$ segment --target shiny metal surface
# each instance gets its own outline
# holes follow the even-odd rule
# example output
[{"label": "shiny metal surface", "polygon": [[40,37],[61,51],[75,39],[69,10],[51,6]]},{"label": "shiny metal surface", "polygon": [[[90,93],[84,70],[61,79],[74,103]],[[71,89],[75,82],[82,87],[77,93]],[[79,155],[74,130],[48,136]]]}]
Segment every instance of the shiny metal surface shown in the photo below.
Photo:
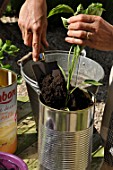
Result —
[{"label": "shiny metal surface", "polygon": [[[34,117],[36,121],[37,130],[38,128],[38,116],[39,112],[38,105],[38,96],[40,92],[40,87],[39,89],[38,83],[35,78],[34,75],[32,67],[33,63],[32,58],[32,53],[29,53],[29,54],[25,56],[20,60],[18,61],[18,65],[19,63],[21,69],[21,73],[26,82],[30,100]],[[78,84],[80,85],[81,82],[86,79],[95,79],[93,80],[99,81],[103,79],[104,75],[104,71],[100,64],[99,64],[93,60],[86,57],[86,51],[84,50],[81,55],[80,58],[80,65],[78,74],[77,83]],[[56,61],[57,61],[59,65],[63,68],[66,73],[66,75],[68,74],[67,67],[68,55],[68,51],[56,50],[52,50],[50,51],[46,51],[45,54],[45,59],[47,62]],[[97,92],[98,88],[97,86],[93,86],[88,84],[83,87],[86,88],[91,92],[94,94]],[[76,79],[76,70],[74,74],[72,84],[75,85]]]},{"label": "shiny metal surface", "polygon": [[17,79],[17,77],[15,73],[11,71],[6,69],[0,68],[0,87],[8,88],[6,87],[9,86],[15,83]]},{"label": "shiny metal surface", "polygon": [[38,149],[39,147],[38,153],[39,161],[42,166],[50,170],[85,170],[88,166],[91,160],[92,140],[93,128],[94,106],[94,105],[86,109],[78,111],[63,111],[54,109],[49,107],[45,105],[39,100],[39,132]]},{"label": "shiny metal surface", "polygon": [[[84,80],[88,79],[92,79],[98,81],[102,80],[104,76],[104,71],[100,64],[89,58],[87,58],[85,49],[84,51],[83,49],[79,58],[79,62],[75,70],[73,75],[71,84],[73,85],[78,85],[80,86],[81,82],[82,84]],[[67,76],[68,74],[68,70],[67,66],[68,60],[68,52],[66,51],[52,50],[54,51],[46,51],[45,54],[45,60],[46,62],[50,62],[57,61],[58,65],[63,68],[63,69]],[[82,88],[86,88],[91,92],[94,94],[96,93],[98,87],[87,84],[83,85],[85,86],[82,85]],[[72,60],[73,54],[73,52],[70,57],[70,61]],[[76,83],[76,76],[77,78],[77,84]],[[79,71],[78,69],[79,66]]]}]

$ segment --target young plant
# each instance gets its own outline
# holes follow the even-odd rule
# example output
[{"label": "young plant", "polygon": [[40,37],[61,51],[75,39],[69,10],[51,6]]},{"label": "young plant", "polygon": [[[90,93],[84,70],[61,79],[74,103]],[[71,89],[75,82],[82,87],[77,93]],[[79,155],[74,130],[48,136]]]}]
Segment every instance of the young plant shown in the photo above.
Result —
[{"label": "young plant", "polygon": [[[77,8],[77,9],[76,13],[70,6],[63,4],[61,4],[57,6],[50,11],[48,15],[48,18],[56,14],[61,13],[72,13],[72,15],[84,14],[95,15],[101,16],[104,9],[102,8],[102,4],[100,3],[91,3],[93,4],[89,5],[87,9],[84,9],[81,3]],[[69,100],[69,98],[70,94],[77,88],[75,84],[75,87],[71,90],[70,91],[71,82],[73,75],[75,69],[76,69],[78,62],[80,54],[84,47],[82,46],[73,44],[70,48],[68,55],[68,69],[67,86],[67,92],[65,104],[65,106],[66,108]],[[101,83],[99,83],[94,80],[86,80],[85,83],[86,83],[98,86],[99,85],[101,85]],[[66,29],[68,28],[68,23],[66,18],[61,17],[63,24]],[[61,70],[65,78],[66,78],[66,76],[62,68],[60,67]],[[71,53],[73,54],[72,58],[70,61]]]},{"label": "young plant", "polygon": [[6,41],[4,44],[1,38],[0,40],[0,67],[2,68],[11,69],[11,65],[7,64],[3,64],[3,60],[7,57],[10,56],[15,57],[15,54],[19,51],[19,47],[18,49],[15,45],[14,46],[10,40],[6,40]]},{"label": "young plant", "polygon": [[[4,64],[4,59],[5,61],[7,57],[12,56],[10,57],[15,57],[17,52],[21,49],[17,48],[15,45],[14,46],[10,40],[6,40],[5,43],[1,40],[3,39],[0,39],[0,67],[3,68],[10,69],[11,71],[12,68],[10,64]],[[17,83],[20,84],[22,83],[22,79],[21,75],[17,75]]]}]

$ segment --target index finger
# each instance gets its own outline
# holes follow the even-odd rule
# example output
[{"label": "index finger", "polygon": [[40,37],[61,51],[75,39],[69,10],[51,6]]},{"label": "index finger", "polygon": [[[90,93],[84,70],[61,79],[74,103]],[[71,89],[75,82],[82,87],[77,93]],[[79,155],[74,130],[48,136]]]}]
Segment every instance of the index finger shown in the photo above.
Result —
[{"label": "index finger", "polygon": [[84,14],[78,14],[80,15],[73,16],[68,19],[68,23],[76,22],[81,21],[79,22],[84,22],[91,23],[95,21],[95,17],[97,16]]},{"label": "index finger", "polygon": [[40,50],[40,36],[35,30],[33,33],[32,49],[33,50],[32,53],[33,61],[38,61]]}]

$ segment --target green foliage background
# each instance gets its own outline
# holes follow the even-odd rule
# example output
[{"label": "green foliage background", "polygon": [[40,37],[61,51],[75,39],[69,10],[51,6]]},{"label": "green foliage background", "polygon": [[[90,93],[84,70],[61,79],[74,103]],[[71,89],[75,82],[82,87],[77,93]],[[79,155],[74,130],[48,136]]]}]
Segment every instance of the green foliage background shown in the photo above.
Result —
[{"label": "green foliage background", "polygon": [[[98,2],[102,3],[104,8],[105,8],[106,11],[104,12],[102,16],[103,16],[104,20],[105,19],[112,24],[113,24],[113,0],[46,0],[47,1],[48,11],[49,14],[49,11],[57,5],[60,4],[66,4],[70,6],[75,10],[76,10],[76,7],[81,3],[84,7],[85,8],[90,4],[93,2],[95,3]],[[21,7],[22,5],[25,1],[26,0],[10,0],[10,2],[8,6],[6,11],[6,15],[13,14],[14,14],[18,15]],[[60,22],[61,20],[59,18],[59,14],[58,16],[54,16],[54,20],[56,20],[56,22]],[[53,18],[52,19],[53,21]]]},{"label": "green foliage background", "polygon": [[105,9],[106,10],[103,14],[103,18],[107,20],[109,22],[113,24],[113,0],[47,0],[48,10],[48,12],[54,7],[59,4],[66,4],[70,6],[76,11],[76,7],[81,3],[84,7],[85,8],[92,3],[94,3],[99,2],[103,4],[103,6]]}]

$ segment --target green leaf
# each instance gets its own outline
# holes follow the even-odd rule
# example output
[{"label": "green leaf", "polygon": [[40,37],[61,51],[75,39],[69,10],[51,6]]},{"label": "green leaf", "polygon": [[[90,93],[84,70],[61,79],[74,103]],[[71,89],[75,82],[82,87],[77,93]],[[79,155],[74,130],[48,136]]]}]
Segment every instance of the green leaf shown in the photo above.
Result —
[{"label": "green leaf", "polygon": [[10,69],[11,71],[11,65],[7,64],[6,65],[2,65],[2,68]]},{"label": "green leaf", "polygon": [[71,94],[75,91],[77,87],[75,87],[70,91],[70,95]]},{"label": "green leaf", "polygon": [[66,18],[62,17],[61,16],[62,22],[63,24],[66,29],[68,29],[68,23]]},{"label": "green leaf", "polygon": [[63,75],[65,80],[66,80],[66,75],[64,71],[60,65],[58,65],[58,66],[61,71]]},{"label": "green leaf", "polygon": [[3,51],[0,51],[0,59],[1,59],[5,58],[3,56]]},{"label": "green leaf", "polygon": [[19,51],[19,47],[18,49],[15,45],[11,45],[9,49],[10,50],[13,52],[18,52]]},{"label": "green leaf", "polygon": [[103,84],[95,80],[90,79],[86,79],[84,82],[85,84],[89,84],[97,86],[99,86]]},{"label": "green leaf", "polygon": [[0,60],[3,60],[4,58],[4,56],[0,56]]},{"label": "green leaf", "polygon": [[24,102],[28,102],[29,100],[29,96],[28,95],[26,96],[17,96],[17,101]]},{"label": "green leaf", "polygon": [[[77,8],[76,12],[74,12],[74,11],[70,6],[63,4],[61,4],[57,6],[50,11],[48,15],[48,18],[53,15],[60,13],[72,13],[72,15],[84,14],[97,15],[101,16],[104,9],[102,8],[102,4],[100,3],[92,3],[92,4],[88,6],[88,8],[84,10],[84,9],[81,3]],[[82,47],[78,45],[73,44],[70,49],[68,55],[68,70],[67,87],[67,93],[65,102],[65,106],[66,108],[69,100],[69,94],[73,92],[76,88],[76,85],[75,88],[70,91],[71,79],[72,81],[73,74],[75,69],[76,69],[79,59],[80,54],[82,50],[85,47]],[[103,84],[94,80],[85,80],[84,83],[91,84],[97,86],[99,86]],[[68,26],[67,19],[62,17],[61,18],[64,26],[67,30]],[[74,48],[72,59],[71,61],[70,59],[71,53]],[[65,76],[64,72],[62,68],[59,69],[61,70],[63,75]]]},{"label": "green leaf", "polygon": [[8,46],[5,42],[2,47],[2,51],[5,51],[8,47]]},{"label": "green leaf", "polygon": [[10,40],[6,40],[6,43],[9,47],[11,45],[11,41]]},{"label": "green leaf", "polygon": [[56,14],[63,13],[72,13],[74,16],[74,11],[70,6],[63,4],[61,4],[57,6],[50,11],[48,15],[48,18]]},{"label": "green leaf", "polygon": [[92,3],[92,4],[88,6],[89,7],[85,10],[85,14],[94,15],[96,15],[101,16],[103,11],[105,10],[102,8],[102,4],[100,3]]},{"label": "green leaf", "polygon": [[102,146],[91,155],[94,157],[104,157],[104,147]]},{"label": "green leaf", "polygon": [[74,16],[78,15],[79,14],[84,13],[84,9],[82,5],[83,4],[79,4],[77,8],[77,10],[74,14]]},{"label": "green leaf", "polygon": [[70,111],[68,107],[67,107],[63,110],[67,111]]},{"label": "green leaf", "polygon": [[12,51],[5,50],[3,51],[10,55],[14,55],[14,52]]},{"label": "green leaf", "polygon": [[21,75],[17,75],[17,82],[18,86],[20,83],[21,85],[23,80]]},{"label": "green leaf", "polygon": [[3,42],[1,38],[0,41],[0,50],[2,48]]}]

